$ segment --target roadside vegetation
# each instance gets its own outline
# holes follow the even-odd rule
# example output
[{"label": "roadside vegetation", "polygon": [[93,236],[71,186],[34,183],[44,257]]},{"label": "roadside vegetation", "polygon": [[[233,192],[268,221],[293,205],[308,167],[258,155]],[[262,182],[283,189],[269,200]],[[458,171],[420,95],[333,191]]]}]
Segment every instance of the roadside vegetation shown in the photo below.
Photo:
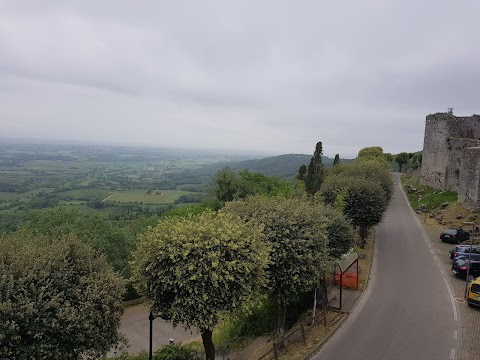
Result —
[{"label": "roadside vegetation", "polygon": [[[329,258],[340,258],[356,246],[365,247],[374,226],[380,222],[391,199],[393,188],[387,157],[379,147],[363,148],[355,160],[347,162],[336,156],[330,169],[324,166],[323,145],[318,142],[309,163],[299,166],[298,173],[289,179],[224,167],[206,180],[195,182],[191,170],[197,165],[187,161],[181,165],[183,177],[175,170],[176,162],[165,158],[154,160],[156,155],[131,152],[118,154],[102,151],[93,157],[86,152],[80,152],[81,156],[97,163],[95,173],[85,162],[77,164],[72,154],[46,156],[45,161],[54,163],[59,172],[49,188],[11,201],[5,197],[0,213],[4,219],[15,219],[14,226],[3,228],[5,241],[11,240],[12,253],[20,253],[31,246],[31,255],[53,250],[43,244],[60,245],[70,238],[88,254],[96,254],[108,269],[116,298],[97,299],[96,308],[103,310],[120,303],[123,286],[128,285],[128,298],[143,295],[154,312],[176,324],[183,323],[197,328],[201,333],[206,360],[214,360],[216,340],[235,344],[237,338],[248,339],[273,331],[280,344],[288,329],[311,303],[311,294],[318,286],[320,297],[327,297],[323,281]],[[113,312],[108,335],[98,346],[65,343],[65,359],[105,354],[118,339],[119,313]],[[3,182],[4,192],[33,191],[29,182],[43,164],[32,154],[22,153],[23,161],[2,162],[2,166],[17,166],[29,180],[19,182],[15,191],[5,190],[11,180]],[[70,277],[70,266],[76,266],[77,258],[66,248],[57,249],[58,276],[71,284],[76,297],[84,293]],[[54,302],[60,312],[69,304],[79,302],[74,296],[60,291]],[[10,285],[11,258],[0,257],[5,276],[0,277],[0,288]],[[8,326],[15,341],[29,341],[30,333],[17,332],[19,319],[13,318]],[[15,304],[14,292],[6,292],[0,299],[0,316],[4,317],[4,304]],[[68,320],[96,331],[96,323],[83,324],[80,317],[66,314]],[[49,326],[56,326],[54,315],[50,324],[39,323],[35,331],[51,332]],[[145,203],[144,199],[167,196],[170,203]],[[36,185],[46,189],[49,173],[38,176]],[[29,258],[32,267],[41,267],[43,255]],[[49,335],[37,340],[39,347],[50,343]],[[116,193],[131,196],[115,200]],[[34,279],[26,278],[25,286],[29,286]],[[19,175],[9,171],[7,176],[12,178]],[[24,169],[25,162],[30,163],[28,173]],[[63,168],[56,161],[65,162]],[[82,258],[81,263],[90,264]]]},{"label": "roadside vegetation", "polygon": [[449,204],[457,202],[457,193],[452,191],[444,191],[421,184],[419,177],[408,174],[404,174],[401,178],[402,184],[411,205],[414,210],[430,213],[445,207],[445,204]]}]

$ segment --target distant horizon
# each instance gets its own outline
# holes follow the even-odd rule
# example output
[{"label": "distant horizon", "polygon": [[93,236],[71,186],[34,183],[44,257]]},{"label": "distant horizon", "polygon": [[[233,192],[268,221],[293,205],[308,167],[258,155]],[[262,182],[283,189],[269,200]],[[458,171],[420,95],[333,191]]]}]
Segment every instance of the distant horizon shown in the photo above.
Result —
[{"label": "distant horizon", "polygon": [[[108,143],[90,140],[45,139],[2,137],[0,137],[0,143],[7,142],[32,145],[59,145],[82,146],[98,146],[123,148],[143,148],[163,150],[173,150],[180,151],[184,150],[189,151],[197,151],[207,153],[215,153],[219,152],[234,155],[241,155],[256,156],[271,157],[285,155],[301,155],[312,156],[316,144],[312,144],[312,152],[311,154],[299,152],[271,152],[255,150],[221,148],[193,147],[187,147],[147,144],[111,142]],[[357,154],[349,154],[345,155],[339,154],[341,159],[353,159],[357,157],[358,151]],[[336,154],[326,153],[324,152],[324,156],[333,159]],[[379,145],[371,145],[375,147]]]}]

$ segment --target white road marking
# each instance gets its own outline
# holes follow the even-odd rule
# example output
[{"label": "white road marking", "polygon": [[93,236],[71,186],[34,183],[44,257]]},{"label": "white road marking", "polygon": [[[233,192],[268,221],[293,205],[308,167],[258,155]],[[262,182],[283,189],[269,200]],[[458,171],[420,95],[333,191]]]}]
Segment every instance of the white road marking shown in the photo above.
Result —
[{"label": "white road marking", "polygon": [[455,350],[453,347],[451,350],[450,359],[454,360],[453,359],[455,358]]},{"label": "white road marking", "polygon": [[431,248],[430,251],[433,255],[434,253],[434,252]]},{"label": "white road marking", "polygon": [[451,301],[454,314],[454,321],[458,321],[458,317],[457,310],[454,299],[452,291],[450,287],[446,278],[443,278],[448,291],[450,296]]},{"label": "white road marking", "polygon": [[458,334],[456,329],[455,331],[454,329],[453,335],[453,339],[457,339]]}]

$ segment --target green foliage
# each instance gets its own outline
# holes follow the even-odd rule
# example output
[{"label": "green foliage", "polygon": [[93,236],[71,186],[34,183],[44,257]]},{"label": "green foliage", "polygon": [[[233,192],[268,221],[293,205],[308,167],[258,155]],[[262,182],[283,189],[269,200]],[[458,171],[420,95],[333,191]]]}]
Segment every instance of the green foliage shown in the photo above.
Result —
[{"label": "green foliage", "polygon": [[176,208],[163,214],[163,217],[188,217],[192,215],[196,215],[208,210],[217,210],[220,206],[219,202],[215,200],[216,201],[205,201],[200,204],[198,204]]},{"label": "green foliage", "polygon": [[128,276],[130,271],[128,264],[129,257],[134,245],[134,238],[128,234],[124,227],[107,219],[103,214],[97,213],[87,215],[74,210],[60,209],[59,208],[32,212],[23,228],[31,231],[36,234],[43,235],[53,238],[64,236],[68,234],[73,234],[79,239],[92,246],[106,255],[109,262],[115,270],[121,272],[124,276]]},{"label": "green foliage", "polygon": [[391,162],[394,161],[394,156],[390,153],[386,153],[385,152],[384,157],[387,162]]},{"label": "green foliage", "polygon": [[290,199],[276,197],[254,196],[243,200],[227,203],[223,211],[238,215],[251,226],[255,224],[263,224],[265,237],[272,250],[270,254],[269,275],[269,282],[272,294],[278,303],[284,305],[298,298],[298,294],[313,288],[326,266],[325,262],[327,250],[326,242],[327,238],[326,227],[327,221],[323,214],[324,207],[319,204],[314,205],[305,199],[294,198]]},{"label": "green foliage", "polygon": [[214,193],[216,198],[221,202],[226,202],[244,198],[250,195],[259,194],[264,194],[272,196],[280,195],[287,196],[293,191],[293,185],[286,181],[282,180],[259,173],[251,172],[247,170],[242,170],[237,173],[228,167],[227,166],[214,175]]},{"label": "green foliage", "polygon": [[360,150],[357,157],[359,158],[366,157],[380,158],[384,159],[384,155],[382,147],[378,146],[374,146],[372,147],[366,147]]},{"label": "green foliage", "polygon": [[118,330],[122,311],[121,301],[123,290],[122,280],[114,274],[104,257],[96,253],[87,245],[71,236],[53,239],[23,231],[8,235],[0,236],[0,316],[0,359],[80,359],[95,359],[104,354],[119,340]]},{"label": "green foliage", "polygon": [[[330,182],[340,179],[340,183],[349,184],[348,179],[345,183],[345,179],[354,178],[361,178],[370,181],[379,183],[384,191],[387,203],[389,203],[393,195],[394,185],[391,174],[388,170],[388,164],[383,159],[379,158],[374,159],[366,157],[364,158],[360,158],[351,163],[343,164],[332,169],[329,173],[329,179],[326,179],[326,182]],[[332,203],[334,201],[328,201],[328,203]],[[340,188],[337,185],[335,189]]]},{"label": "green foliage", "polygon": [[[162,346],[161,348],[153,352],[152,356],[153,360],[201,360],[201,358],[198,354],[197,350],[189,344],[177,343],[179,344],[170,344]],[[110,359],[123,360],[148,360],[148,353],[144,351],[134,355],[129,355],[126,353],[116,356]],[[107,358],[102,358],[102,360],[107,360]]]},{"label": "green foliage", "polygon": [[188,217],[167,217],[156,227],[141,236],[134,257],[133,264],[137,283],[141,292],[152,301],[152,310],[166,319],[170,319],[174,325],[181,323],[199,328],[202,332],[213,328],[223,313],[232,311],[250,301],[264,284],[264,271],[268,258],[268,250],[261,240],[261,226],[247,226],[237,217],[231,214],[221,213],[217,214],[211,211],[206,211],[200,214]]},{"label": "green foliage", "polygon": [[153,360],[202,360],[197,354],[195,349],[187,345],[177,344],[170,344],[164,346],[154,353]]},{"label": "green foliage", "polygon": [[328,245],[330,256],[337,258],[339,258],[350,250],[354,245],[354,230],[351,224],[342,214],[330,207],[327,206],[324,213],[328,220],[327,230],[328,234]]},{"label": "green foliage", "polygon": [[275,329],[277,312],[277,306],[276,301],[266,297],[262,297],[256,301],[248,308],[248,312],[245,311],[237,313],[221,322],[215,329],[213,336],[215,343],[223,343],[231,341],[235,339],[252,339],[270,333]]},{"label": "green foliage", "polygon": [[388,204],[384,195],[382,187],[378,183],[370,182],[366,180],[357,178],[353,178],[345,196],[345,207],[344,211],[346,216],[351,220],[353,225],[357,226],[370,227],[378,224],[382,219]]},{"label": "green foliage", "polygon": [[339,154],[336,154],[334,158],[333,165],[334,166],[339,164],[340,163],[340,159]]},{"label": "green foliage", "polygon": [[395,161],[399,164],[400,170],[401,172],[402,170],[403,165],[407,164],[409,157],[408,153],[404,152],[398,153],[400,154],[395,155]]},{"label": "green foliage", "polygon": [[305,181],[306,177],[307,169],[306,165],[301,165],[298,171],[296,178],[301,181]]},{"label": "green foliage", "polygon": [[377,224],[381,221],[393,194],[394,185],[390,174],[387,169],[387,163],[382,159],[379,160],[366,157],[367,158],[359,158],[354,162],[334,167],[329,173],[329,175],[322,186],[321,193],[326,203],[334,205],[337,208],[341,208],[345,216],[351,220],[353,226],[360,226],[362,237],[362,247],[366,229]]},{"label": "green foliage", "polygon": [[323,181],[324,173],[323,175],[324,169],[322,161],[323,149],[322,142],[318,142],[315,149],[314,154],[311,159],[307,169],[307,172],[305,180],[305,189],[308,194],[312,195],[316,193],[320,188]]}]

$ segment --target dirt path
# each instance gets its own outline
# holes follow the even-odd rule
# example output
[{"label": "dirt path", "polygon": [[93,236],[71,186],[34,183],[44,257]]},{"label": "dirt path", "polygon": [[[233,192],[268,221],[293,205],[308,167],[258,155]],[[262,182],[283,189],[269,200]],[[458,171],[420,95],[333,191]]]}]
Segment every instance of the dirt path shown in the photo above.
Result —
[{"label": "dirt path", "polygon": [[117,194],[118,193],[114,193],[110,195],[109,196],[102,200],[102,202],[104,202],[110,198],[111,197]]}]

